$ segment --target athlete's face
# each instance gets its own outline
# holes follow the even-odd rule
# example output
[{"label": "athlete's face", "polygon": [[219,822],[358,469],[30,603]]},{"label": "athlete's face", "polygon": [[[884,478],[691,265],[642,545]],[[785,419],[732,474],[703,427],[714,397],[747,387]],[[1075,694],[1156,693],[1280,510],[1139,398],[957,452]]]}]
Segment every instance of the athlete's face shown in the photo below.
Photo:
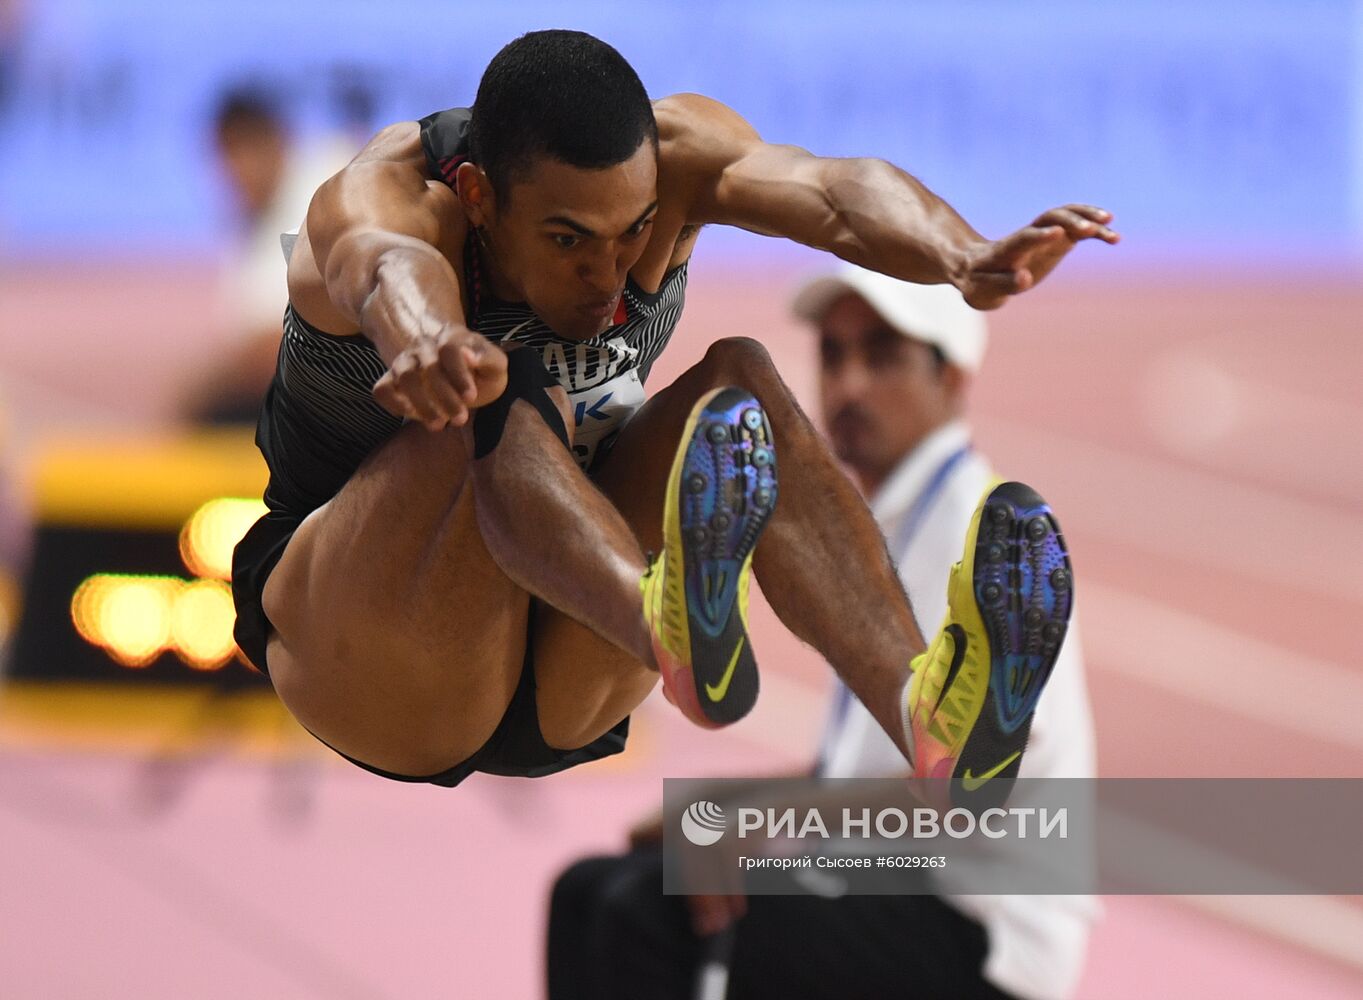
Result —
[{"label": "athlete's face", "polygon": [[645,140],[629,160],[603,169],[581,169],[547,157],[537,160],[526,175],[512,182],[509,199],[500,199],[487,224],[487,240],[502,282],[559,335],[577,340],[596,336],[612,324],[629,270],[637,263],[647,245],[657,207],[657,156],[652,141]]},{"label": "athlete's face", "polygon": [[874,492],[903,457],[931,431],[958,414],[964,379],[958,368],[940,364],[930,346],[896,332],[859,296],[850,292],[830,305],[819,323],[820,351],[820,387],[823,416],[836,454],[852,468],[867,493]]}]

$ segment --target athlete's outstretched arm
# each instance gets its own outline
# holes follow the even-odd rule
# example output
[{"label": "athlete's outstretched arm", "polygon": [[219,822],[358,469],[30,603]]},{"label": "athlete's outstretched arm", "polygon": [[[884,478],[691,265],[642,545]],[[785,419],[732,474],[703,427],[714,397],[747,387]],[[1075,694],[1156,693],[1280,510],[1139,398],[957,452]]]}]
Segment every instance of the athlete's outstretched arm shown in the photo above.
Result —
[{"label": "athlete's outstretched arm", "polygon": [[661,175],[687,198],[691,223],[726,223],[766,235],[781,236],[830,252],[859,265],[917,283],[954,283],[975,308],[991,309],[1042,280],[1079,241],[1096,238],[1114,244],[1119,238],[1108,226],[1111,214],[1094,206],[1070,205],[1043,213],[1027,226],[999,241],[989,241],[973,229],[955,210],[908,173],[883,160],[864,158],[839,159],[818,157],[798,147],[767,144],[735,111],[709,98],[687,94],[668,98],[655,104],[662,145]]},{"label": "athlete's outstretched arm", "polygon": [[421,421],[431,430],[466,423],[471,409],[496,399],[505,385],[505,355],[466,325],[458,278],[439,246],[461,245],[468,224],[451,190],[425,177],[418,128],[410,121],[384,130],[352,163],[322,186],[312,200],[302,235],[303,253],[290,262],[290,298],[306,319],[311,310],[332,319],[319,325],[335,333],[337,321],[370,337],[389,369],[374,387],[375,400],[396,415]]}]

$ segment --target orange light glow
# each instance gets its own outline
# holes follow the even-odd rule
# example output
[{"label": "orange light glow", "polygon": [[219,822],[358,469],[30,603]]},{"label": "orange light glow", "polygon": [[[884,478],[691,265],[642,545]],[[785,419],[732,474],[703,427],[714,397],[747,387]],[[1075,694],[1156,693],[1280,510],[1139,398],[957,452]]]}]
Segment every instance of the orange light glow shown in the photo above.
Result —
[{"label": "orange light glow", "polygon": [[221,669],[238,652],[232,634],[236,616],[229,584],[233,549],[250,527],[267,509],[262,501],[225,497],[205,502],[186,523],[180,533],[180,552],[188,569],[199,579],[189,581],[174,577],[97,573],[81,583],[72,598],[71,613],[76,630],[85,640],[105,650],[114,660],[126,667],[145,667],[165,652],[172,651],[190,668],[206,671]]},{"label": "orange light glow", "polygon": [[197,670],[217,670],[229,662],[236,649],[232,633],[235,617],[232,595],[228,585],[218,580],[198,580],[183,585],[174,600],[171,615],[171,645],[186,664]]},{"label": "orange light glow", "polygon": [[195,576],[220,580],[230,580],[232,551],[254,522],[268,510],[261,500],[226,497],[212,500],[200,507],[186,523],[180,534],[180,551],[186,566]]},{"label": "orange light glow", "polygon": [[172,577],[100,574],[88,578],[79,586],[72,600],[72,618],[78,631],[86,640],[102,647],[120,664],[130,667],[145,667],[165,650],[170,638],[172,601],[185,583]]},{"label": "orange light glow", "polygon": [[21,605],[20,587],[13,577],[0,568],[0,649],[7,644],[18,622]]}]

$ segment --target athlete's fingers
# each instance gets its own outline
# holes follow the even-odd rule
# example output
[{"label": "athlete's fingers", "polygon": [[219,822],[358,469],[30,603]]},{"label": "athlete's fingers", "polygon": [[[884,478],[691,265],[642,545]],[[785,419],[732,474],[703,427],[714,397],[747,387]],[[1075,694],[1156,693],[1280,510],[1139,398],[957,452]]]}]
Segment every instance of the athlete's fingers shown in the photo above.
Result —
[{"label": "athlete's fingers", "polygon": [[476,388],[466,348],[457,342],[447,341],[440,346],[438,354],[438,363],[452,392],[462,409],[476,397]]},{"label": "athlete's fingers", "polygon": [[1099,228],[1098,224],[1077,213],[1065,208],[1052,209],[1039,217],[1033,224],[1039,227],[1060,226],[1069,238],[1076,241],[1089,236],[1096,235]]},{"label": "athlete's fingers", "polygon": [[1078,203],[1074,203],[1063,207],[1099,224],[1109,224],[1114,217],[1111,212],[1100,207]]},{"label": "athlete's fingers", "polygon": [[443,419],[452,419],[462,414],[466,407],[463,399],[453,384],[448,372],[443,366],[439,350],[432,345],[424,348],[420,357],[420,371],[426,396]]},{"label": "athlete's fingers", "polygon": [[507,355],[505,351],[492,345],[480,336],[476,342],[466,346],[466,356],[470,365],[480,376],[493,379],[504,378],[507,367]]},{"label": "athlete's fingers", "polygon": [[426,371],[425,399],[429,402],[436,415],[435,419],[422,419],[427,430],[438,431],[448,426],[458,426],[462,424],[465,411],[462,403],[449,387],[443,383],[443,379]]},{"label": "athlete's fingers", "polygon": [[478,365],[481,359],[469,347],[460,347],[459,355],[468,372],[468,379],[462,396],[470,406],[478,402],[479,394]]},{"label": "athlete's fingers", "polygon": [[1097,237],[1109,243],[1117,243],[1120,239],[1120,234],[1110,228],[1110,224],[1113,220],[1113,213],[1100,207],[1081,203],[1074,203],[1063,207],[1067,210],[1099,225]]},{"label": "athlete's fingers", "polygon": [[1008,269],[1010,265],[1021,262],[1028,256],[1043,247],[1054,244],[1065,237],[1064,227],[1056,225],[1031,226],[1023,228],[995,243],[977,267],[983,271],[1000,271]]},{"label": "athlete's fingers", "polygon": [[406,393],[415,419],[429,427],[436,428],[443,425],[446,419],[437,409],[421,387],[417,387]]},{"label": "athlete's fingers", "polygon": [[475,385],[475,393],[471,405],[480,406],[486,405],[499,397],[505,389],[507,378],[507,357],[505,352],[499,349],[488,347],[480,356],[466,350],[465,357],[471,368]]},{"label": "athlete's fingers", "polygon": [[389,371],[377,381],[372,390],[375,399],[386,411],[402,419],[416,419],[416,414],[406,397],[397,386]]},{"label": "athlete's fingers", "polygon": [[394,362],[390,370],[397,388],[405,398],[412,412],[413,418],[427,424],[434,423],[442,417],[429,395],[419,360],[411,351],[404,351]]},{"label": "athlete's fingers", "polygon": [[380,385],[376,383],[375,394],[377,400],[392,412],[406,420],[419,422],[433,430],[443,426],[445,419],[431,403],[429,394],[418,368],[404,369],[399,373],[390,372],[384,377],[388,380]]},{"label": "athlete's fingers", "polygon": [[460,345],[466,353],[471,365],[477,367],[487,353],[491,345],[487,339],[474,331],[467,331],[467,335],[459,340]]},{"label": "athlete's fingers", "polygon": [[1099,238],[1109,242],[1116,242],[1117,234],[1093,218],[1071,206],[1047,211],[1034,222],[1034,226],[1059,226],[1063,228],[1070,239],[1076,241],[1088,238]]}]

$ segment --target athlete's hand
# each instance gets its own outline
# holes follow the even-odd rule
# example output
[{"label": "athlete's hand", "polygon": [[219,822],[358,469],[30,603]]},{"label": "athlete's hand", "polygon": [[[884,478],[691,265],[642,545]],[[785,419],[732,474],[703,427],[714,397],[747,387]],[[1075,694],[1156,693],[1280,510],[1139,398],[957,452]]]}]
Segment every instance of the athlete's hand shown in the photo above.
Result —
[{"label": "athlete's hand", "polygon": [[449,324],[433,336],[421,337],[397,355],[372,390],[376,401],[393,415],[420,422],[431,431],[461,426],[469,420],[472,410],[492,402],[504,391],[506,383],[506,357],[503,351],[481,335],[461,325]]},{"label": "athlete's hand", "polygon": [[1000,240],[981,244],[968,252],[962,275],[956,282],[967,302],[976,309],[987,310],[999,307],[1011,296],[1027,290],[1042,280],[1079,241],[1096,238],[1108,244],[1116,244],[1121,237],[1107,225],[1113,217],[1110,212],[1093,206],[1072,204],[1046,212],[1029,225]]}]

